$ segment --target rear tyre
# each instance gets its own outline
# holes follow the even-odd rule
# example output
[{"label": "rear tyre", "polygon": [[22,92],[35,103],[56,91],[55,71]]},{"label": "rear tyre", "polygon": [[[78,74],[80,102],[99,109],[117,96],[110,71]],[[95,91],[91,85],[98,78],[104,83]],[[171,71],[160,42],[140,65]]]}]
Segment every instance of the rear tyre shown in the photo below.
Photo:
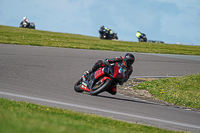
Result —
[{"label": "rear tyre", "polygon": [[99,84],[99,82],[96,82],[93,86],[90,92],[91,95],[97,95],[102,92],[106,90],[111,84],[111,80],[107,79],[105,81]]},{"label": "rear tyre", "polygon": [[77,92],[82,93],[84,91],[80,89],[81,83],[81,79],[79,79],[75,84],[74,86],[74,90]]}]

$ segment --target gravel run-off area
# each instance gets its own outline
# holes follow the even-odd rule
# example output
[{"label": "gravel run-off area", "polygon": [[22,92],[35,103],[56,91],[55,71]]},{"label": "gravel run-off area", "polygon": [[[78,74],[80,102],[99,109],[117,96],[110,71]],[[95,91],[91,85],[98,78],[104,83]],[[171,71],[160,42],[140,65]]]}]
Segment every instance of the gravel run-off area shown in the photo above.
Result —
[{"label": "gravel run-off area", "polygon": [[150,81],[154,80],[158,80],[158,78],[133,78],[129,79],[126,83],[125,82],[122,86],[120,85],[117,86],[117,93],[123,95],[130,97],[136,98],[144,100],[151,102],[152,102],[168,106],[172,106],[178,108],[186,109],[187,110],[196,111],[200,112],[200,109],[187,108],[187,107],[175,105],[173,103],[169,103],[158,99],[156,98],[146,90],[141,90],[133,89],[134,86],[138,85],[138,84],[147,80]]}]

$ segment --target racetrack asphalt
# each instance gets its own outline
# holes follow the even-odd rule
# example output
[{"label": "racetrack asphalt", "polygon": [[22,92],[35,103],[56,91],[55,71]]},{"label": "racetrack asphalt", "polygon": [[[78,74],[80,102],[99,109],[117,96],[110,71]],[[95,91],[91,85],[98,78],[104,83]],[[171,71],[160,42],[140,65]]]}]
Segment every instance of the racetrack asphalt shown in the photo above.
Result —
[{"label": "racetrack asphalt", "polygon": [[[113,96],[105,92],[97,96],[92,96],[87,93],[76,93],[73,88],[74,84],[86,70],[90,69],[96,61],[100,59],[111,58],[121,55],[124,56],[126,52],[107,51],[61,48],[16,45],[6,44],[0,44],[0,97],[10,99],[30,102],[45,105],[73,110],[81,112],[92,113],[121,120],[137,123],[145,124],[168,129],[171,130],[179,130],[196,132],[200,132],[200,113],[173,107],[166,106],[134,98],[126,97],[118,94]],[[183,76],[200,72],[200,56],[186,56],[161,54],[133,53],[137,59],[133,65],[134,71],[131,77],[140,77],[150,76],[154,77],[179,76]]]}]

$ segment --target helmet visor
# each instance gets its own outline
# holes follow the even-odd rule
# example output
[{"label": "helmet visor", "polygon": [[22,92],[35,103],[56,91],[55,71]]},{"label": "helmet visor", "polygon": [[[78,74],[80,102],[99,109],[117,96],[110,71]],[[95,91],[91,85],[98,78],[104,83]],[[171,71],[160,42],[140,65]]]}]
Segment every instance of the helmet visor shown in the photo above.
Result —
[{"label": "helmet visor", "polygon": [[133,60],[128,60],[126,61],[127,65],[127,66],[131,66],[133,64]]}]

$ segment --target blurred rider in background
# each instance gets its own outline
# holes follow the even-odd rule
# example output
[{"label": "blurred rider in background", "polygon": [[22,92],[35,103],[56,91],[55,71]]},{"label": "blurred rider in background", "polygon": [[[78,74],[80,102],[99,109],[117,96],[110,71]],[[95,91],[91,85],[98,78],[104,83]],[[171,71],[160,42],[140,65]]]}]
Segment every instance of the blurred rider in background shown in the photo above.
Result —
[{"label": "blurred rider in background", "polygon": [[137,37],[139,42],[140,42],[143,37],[143,36],[147,36],[145,34],[140,32],[141,31],[137,31],[136,36]]},{"label": "blurred rider in background", "polygon": [[23,21],[21,23],[22,27],[29,27],[30,23],[26,17],[23,17]]}]

